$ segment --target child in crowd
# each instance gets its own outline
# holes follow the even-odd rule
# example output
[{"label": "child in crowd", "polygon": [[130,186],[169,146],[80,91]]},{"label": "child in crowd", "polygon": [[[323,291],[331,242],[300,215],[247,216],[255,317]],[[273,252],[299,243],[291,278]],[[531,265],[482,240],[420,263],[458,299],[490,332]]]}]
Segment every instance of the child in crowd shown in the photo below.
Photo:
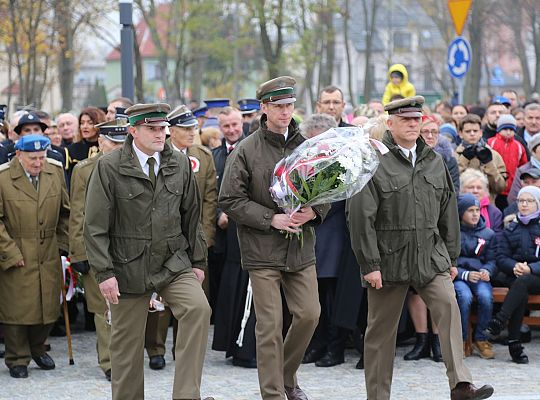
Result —
[{"label": "child in crowd", "polygon": [[382,98],[382,102],[385,106],[389,102],[390,102],[394,95],[398,95],[403,96],[403,98],[415,96],[416,94],[415,88],[408,80],[408,72],[405,66],[401,64],[395,64],[390,67],[388,72],[389,82],[385,87],[385,91]]},{"label": "child in crowd", "polygon": [[523,166],[528,162],[526,150],[523,145],[514,138],[517,128],[517,123],[514,117],[509,114],[504,114],[499,117],[497,124],[497,132],[495,136],[488,139],[489,146],[499,153],[503,159],[507,171],[506,188],[495,198],[495,204],[500,210],[504,210],[508,205],[507,196],[511,189],[517,168]]},{"label": "child in crowd", "polygon": [[458,273],[454,282],[457,299],[461,314],[462,328],[462,333],[464,344],[464,357],[472,355],[472,349],[467,345],[469,317],[474,294],[478,303],[478,321],[474,336],[473,348],[485,359],[490,359],[494,357],[492,346],[488,341],[484,332],[492,316],[493,298],[492,294],[491,277],[495,275],[496,269],[496,247],[495,232],[486,226],[485,220],[480,213],[480,202],[472,193],[465,193],[458,196],[458,208],[461,230],[461,252],[457,261]]},{"label": "child in crowd", "polygon": [[532,294],[540,294],[540,188],[533,186],[525,186],[518,192],[518,212],[516,220],[508,225],[499,239],[499,243],[497,255],[497,267],[514,280],[500,310],[488,324],[487,333],[492,336],[498,336],[508,322],[508,340],[509,352],[513,362],[520,364],[525,364],[529,361],[527,356],[523,351],[520,339],[520,329],[527,306],[528,296]]}]

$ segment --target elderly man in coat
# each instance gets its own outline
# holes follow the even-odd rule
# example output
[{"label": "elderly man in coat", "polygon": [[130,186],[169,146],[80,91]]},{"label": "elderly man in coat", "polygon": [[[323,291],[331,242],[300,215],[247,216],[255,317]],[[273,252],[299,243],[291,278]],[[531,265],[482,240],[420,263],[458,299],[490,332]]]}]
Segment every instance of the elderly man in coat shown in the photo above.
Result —
[{"label": "elderly man in coat", "polygon": [[420,137],[420,124],[424,99],[421,95],[388,103],[384,109],[389,112],[388,129],[383,140],[390,152],[380,156],[380,164],[376,173],[366,187],[349,201],[347,207],[352,246],[361,267],[368,294],[368,322],[364,349],[367,396],[370,400],[389,400],[390,396],[397,328],[402,308],[409,286],[413,286],[428,306],[439,329],[443,357],[447,370],[452,400],[486,399],[492,395],[493,389],[489,384],[477,389],[472,383],[472,376],[463,362],[460,315],[452,282],[460,246],[460,236],[456,197],[449,174],[442,159]]},{"label": "elderly man in coat", "polygon": [[0,320],[4,325],[6,350],[5,361],[13,378],[26,378],[28,374],[27,367],[32,358],[40,368],[47,370],[56,368],[54,361],[45,351],[45,341],[60,312],[62,273],[59,250],[68,250],[68,233],[69,201],[61,163],[45,157],[50,143],[49,139],[40,135],[29,135],[21,138],[15,146],[16,155],[10,163],[3,164],[0,168]]}]

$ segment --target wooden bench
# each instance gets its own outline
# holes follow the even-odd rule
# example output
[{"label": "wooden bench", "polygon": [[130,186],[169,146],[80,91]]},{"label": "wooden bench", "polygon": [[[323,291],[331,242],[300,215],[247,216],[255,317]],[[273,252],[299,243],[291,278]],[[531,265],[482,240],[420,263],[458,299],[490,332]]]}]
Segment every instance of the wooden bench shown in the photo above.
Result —
[{"label": "wooden bench", "polygon": [[[472,347],[473,337],[473,325],[477,323],[476,307],[472,307],[468,327],[468,337],[467,342],[470,347]],[[508,288],[494,287],[493,290],[493,304],[502,304],[509,290]],[[528,298],[528,307],[529,311],[540,310],[540,295],[530,295]],[[525,316],[522,323],[532,326],[540,326],[540,316]]]}]

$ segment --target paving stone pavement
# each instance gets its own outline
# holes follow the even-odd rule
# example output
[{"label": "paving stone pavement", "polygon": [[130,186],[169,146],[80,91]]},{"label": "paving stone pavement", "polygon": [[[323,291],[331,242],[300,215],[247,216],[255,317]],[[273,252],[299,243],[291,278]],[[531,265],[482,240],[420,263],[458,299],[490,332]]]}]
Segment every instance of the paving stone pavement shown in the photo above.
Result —
[{"label": "paving stone pavement", "polygon": [[[32,362],[29,367],[29,379],[11,379],[7,368],[0,366],[0,400],[79,399],[106,400],[111,398],[110,385],[97,365],[94,333],[81,332],[74,335],[74,366],[68,364],[66,338],[50,338],[52,349],[50,354],[56,362],[56,369],[52,371],[42,371]],[[484,360],[477,356],[469,357],[466,361],[477,384],[490,383],[495,387],[494,400],[540,400],[540,331],[536,329],[533,333],[533,341],[525,345],[530,361],[529,365],[518,365],[511,362],[506,346],[494,345],[496,356],[494,360]],[[311,400],[365,399],[365,388],[363,372],[354,368],[358,358],[357,353],[352,350],[347,352],[345,364],[330,368],[319,368],[312,365],[302,365],[298,375],[299,383]],[[444,365],[428,360],[405,362],[403,356],[409,348],[398,348],[394,373],[392,400],[430,400],[449,399],[449,394]],[[260,400],[256,371],[232,366],[222,353],[211,350],[209,345],[204,367],[202,389],[202,396],[213,396],[218,400]],[[149,400],[162,400],[171,399],[173,375],[173,361],[170,351],[172,331],[168,336],[166,360],[166,369],[159,371],[150,370],[146,358],[145,369],[145,398]]]}]

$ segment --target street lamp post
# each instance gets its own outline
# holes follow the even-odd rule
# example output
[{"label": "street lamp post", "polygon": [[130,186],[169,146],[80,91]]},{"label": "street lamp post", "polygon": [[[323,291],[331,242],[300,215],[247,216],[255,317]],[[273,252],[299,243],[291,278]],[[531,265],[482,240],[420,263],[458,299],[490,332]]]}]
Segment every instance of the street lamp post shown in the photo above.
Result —
[{"label": "street lamp post", "polygon": [[134,74],[133,70],[134,60],[134,44],[132,16],[133,5],[132,0],[119,0],[120,17],[121,31],[121,72],[122,96],[134,100]]}]

